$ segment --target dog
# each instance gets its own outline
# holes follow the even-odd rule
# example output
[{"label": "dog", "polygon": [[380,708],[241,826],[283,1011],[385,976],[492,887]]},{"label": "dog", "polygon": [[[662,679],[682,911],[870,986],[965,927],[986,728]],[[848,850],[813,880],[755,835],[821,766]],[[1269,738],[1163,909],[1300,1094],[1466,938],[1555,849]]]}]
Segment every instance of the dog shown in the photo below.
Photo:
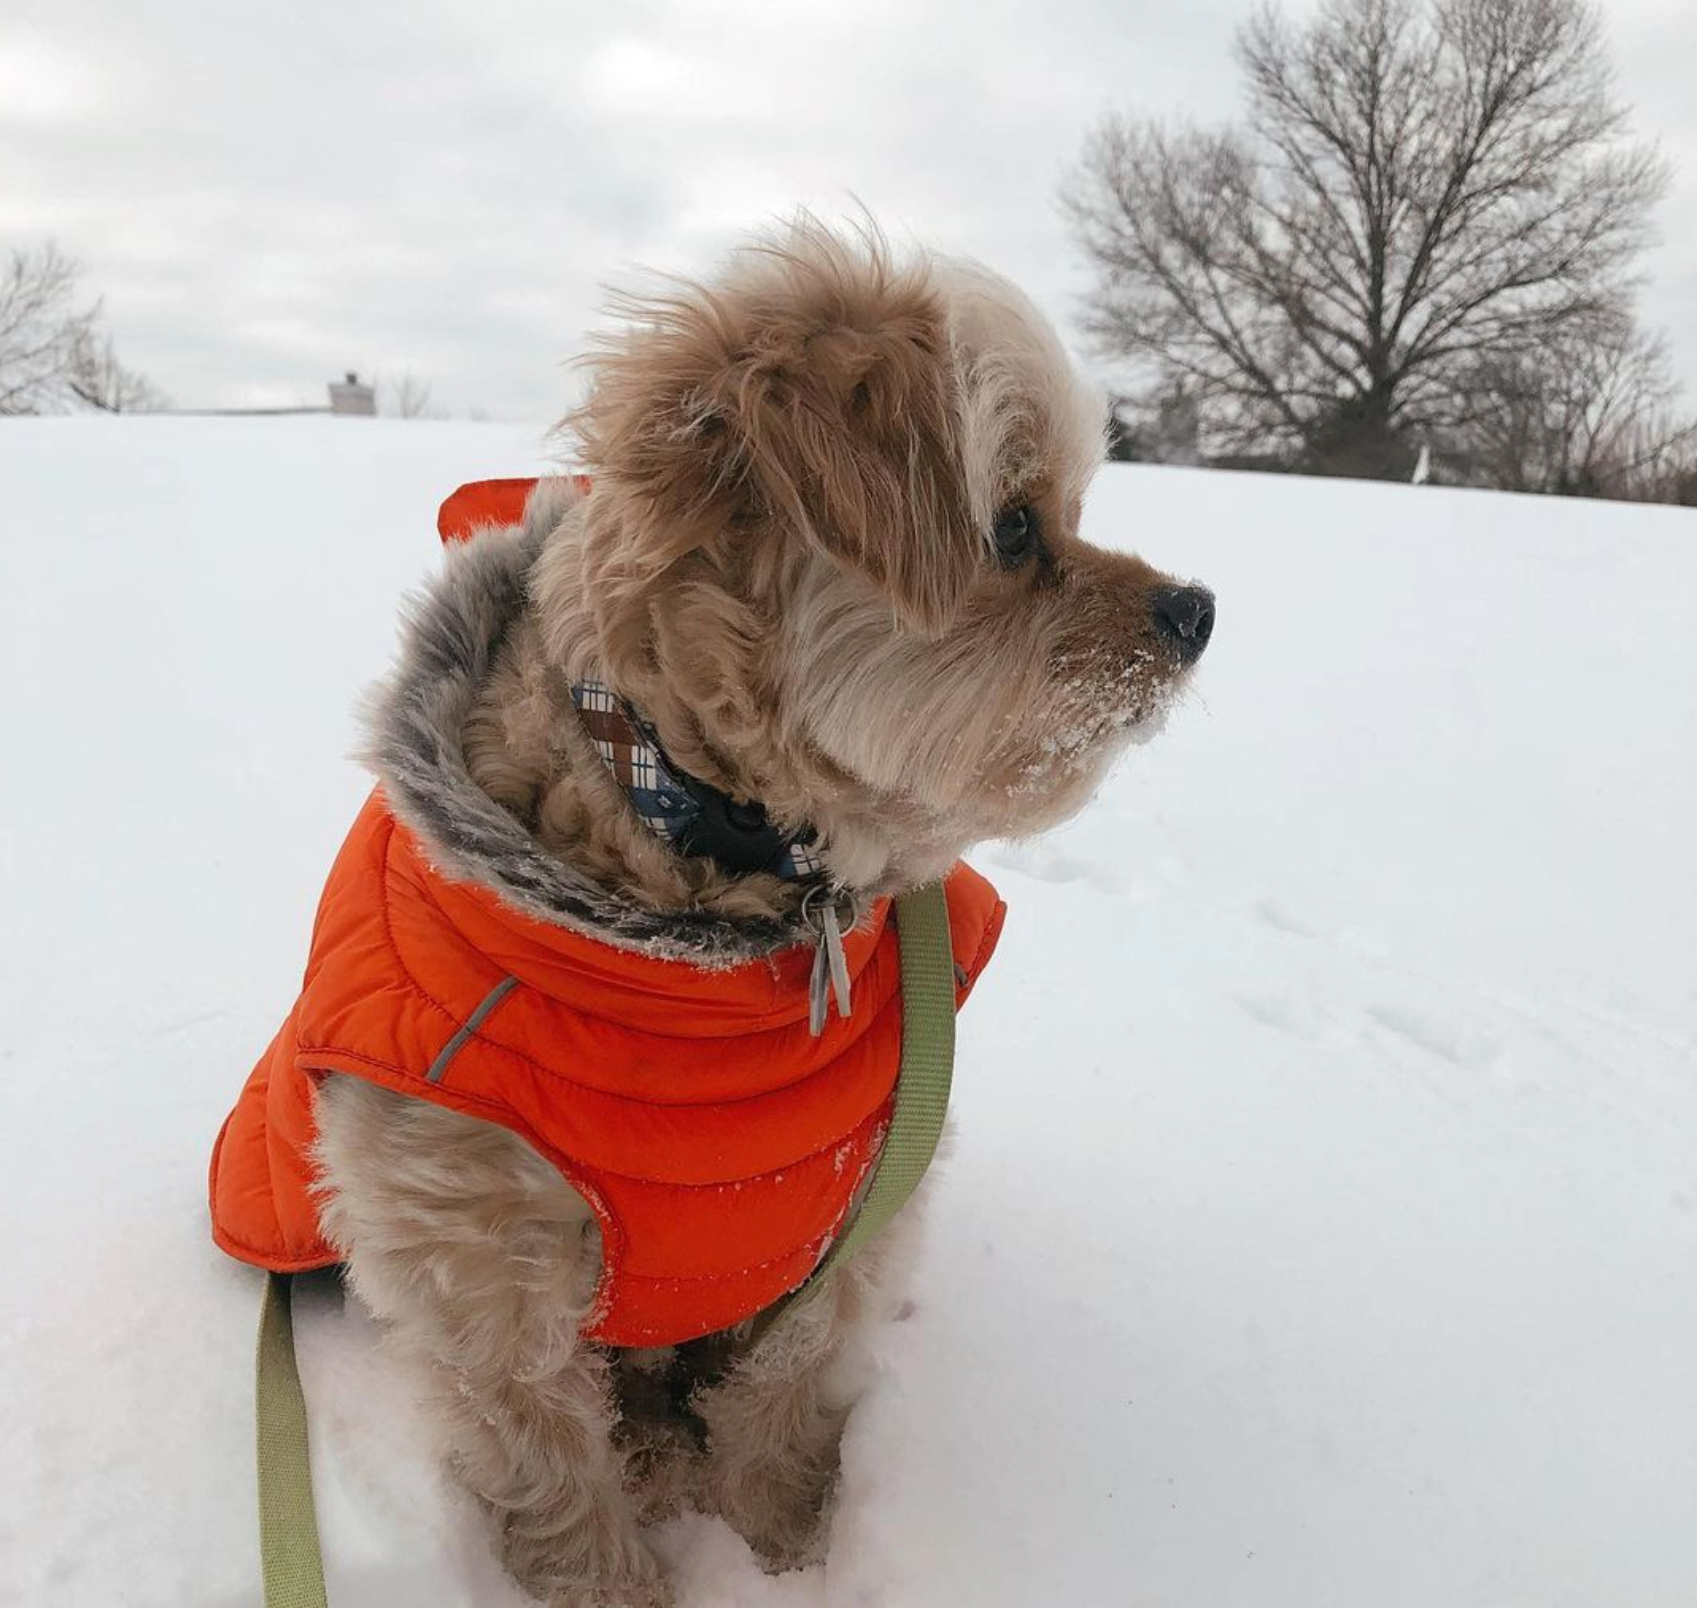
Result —
[{"label": "dog", "polygon": [[[672,1343],[658,1319],[610,1319],[607,1290],[662,1253],[614,1231],[619,1205],[514,1117],[490,1119],[466,1070],[472,1056],[505,1057],[532,1086],[573,1081],[575,1048],[542,1079],[523,1042],[509,956],[535,933],[555,930],[609,990],[758,988],[761,1012],[804,991],[788,955],[805,951],[820,886],[840,905],[863,993],[880,902],[946,878],[961,987],[994,940],[992,899],[954,867],[974,843],[1041,832],[1082,807],[1120,751],[1156,731],[1213,630],[1212,594],[1079,537],[1082,498],[1104,455],[1104,410],[1032,303],[989,269],[804,220],[739,249],[718,279],[624,300],[622,327],[594,352],[588,397],[570,422],[588,493],[565,478],[540,484],[518,525],[475,538],[413,610],[398,667],[368,716],[380,799],[332,879],[388,879],[398,906],[359,916],[371,965],[407,962],[412,1015],[390,1036],[423,1043],[429,1099],[412,1098],[383,1060],[308,1046],[314,975],[280,1044],[313,1074],[288,1110],[279,1059],[257,1095],[310,1155],[318,1251],[261,1250],[215,1223],[225,1248],[280,1268],[338,1259],[398,1355],[420,1369],[452,1472],[491,1516],[504,1566],[525,1589],[558,1608],[664,1603],[668,1589],[640,1527],[685,1502],[724,1517],[773,1570],[821,1557],[844,1419],[863,1383],[867,1335],[903,1301],[920,1198],[859,1254],[783,1303],[762,1285],[760,1313],[712,1305],[722,1284],[651,1277],[642,1298],[707,1302],[719,1326]],[[459,1005],[429,981],[437,941],[413,937],[452,898],[447,933],[486,929],[493,966]],[[861,1196],[884,1130],[868,1118],[834,1152],[840,1204]],[[688,1132],[667,1159],[705,1212],[738,1209],[725,1187],[702,1185]],[[809,1237],[797,1263],[756,1258],[724,1277],[798,1283],[824,1241]],[[654,1219],[653,1241],[704,1234],[693,1203]],[[663,1037],[643,1036],[630,1076],[665,1078]],[[276,1148],[229,1130],[220,1148],[270,1167]],[[327,893],[320,934],[354,931],[353,904]],[[320,1017],[350,1018],[386,994],[361,985]],[[800,1004],[770,1034],[808,1056]],[[693,810],[684,833],[653,810]]]}]

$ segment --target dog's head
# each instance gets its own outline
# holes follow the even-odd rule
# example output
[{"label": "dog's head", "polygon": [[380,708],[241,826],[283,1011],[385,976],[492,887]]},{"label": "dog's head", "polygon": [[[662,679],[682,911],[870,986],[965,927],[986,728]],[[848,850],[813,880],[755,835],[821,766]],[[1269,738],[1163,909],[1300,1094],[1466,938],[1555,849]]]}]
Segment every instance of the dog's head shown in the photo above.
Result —
[{"label": "dog's head", "polygon": [[626,302],[626,327],[598,354],[589,398],[573,422],[594,487],[580,520],[563,529],[539,565],[537,598],[554,653],[574,671],[590,665],[649,714],[678,761],[733,793],[762,801],[777,821],[817,826],[837,877],[865,888],[935,874],[975,840],[1034,832],[1078,808],[1122,745],[1151,728],[1209,637],[1213,600],[1128,555],[1092,547],[1077,534],[1082,497],[1103,456],[1103,407],[1075,375],[1055,334],[1019,290],[983,268],[924,255],[900,263],[878,238],[847,238],[807,221],[739,253],[720,281]]}]

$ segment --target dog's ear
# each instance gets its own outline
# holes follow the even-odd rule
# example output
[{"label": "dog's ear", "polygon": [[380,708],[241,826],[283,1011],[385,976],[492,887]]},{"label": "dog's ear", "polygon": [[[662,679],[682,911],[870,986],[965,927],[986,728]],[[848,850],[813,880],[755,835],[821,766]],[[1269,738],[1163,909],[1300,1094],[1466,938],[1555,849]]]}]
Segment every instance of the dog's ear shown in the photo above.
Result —
[{"label": "dog's ear", "polygon": [[983,555],[982,539],[972,527],[963,480],[944,327],[938,310],[919,291],[899,285],[865,293],[863,303],[799,309],[753,359],[758,378],[733,425],[745,438],[755,488],[771,506],[833,558],[862,572],[888,595],[898,614],[914,628],[933,634],[946,629]]},{"label": "dog's ear", "polygon": [[985,553],[963,482],[946,326],[939,298],[921,275],[893,269],[878,249],[863,254],[822,233],[761,253],[752,273],[717,290],[694,290],[635,306],[635,328],[602,362],[581,430],[594,472],[614,474],[649,507],[644,566],[658,569],[750,522],[776,518],[836,561],[860,572],[888,596],[899,618],[930,635],[945,630]]}]

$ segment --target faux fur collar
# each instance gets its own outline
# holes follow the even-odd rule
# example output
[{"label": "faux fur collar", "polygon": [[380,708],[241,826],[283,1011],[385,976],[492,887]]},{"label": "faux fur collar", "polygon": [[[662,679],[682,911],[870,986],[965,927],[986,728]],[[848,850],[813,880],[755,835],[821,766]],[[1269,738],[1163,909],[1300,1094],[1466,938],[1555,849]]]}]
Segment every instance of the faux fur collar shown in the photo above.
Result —
[{"label": "faux fur collar", "polygon": [[396,668],[370,701],[365,759],[378,777],[392,812],[418,837],[436,871],[452,880],[479,882],[524,914],[630,949],[710,967],[731,966],[811,938],[802,920],[730,918],[707,909],[649,909],[598,885],[544,849],[517,818],[487,795],[471,778],[461,740],[467,717],[511,622],[526,605],[528,575],[537,555],[574,494],[565,480],[541,482],[520,525],[449,545],[443,570],[407,611]]}]

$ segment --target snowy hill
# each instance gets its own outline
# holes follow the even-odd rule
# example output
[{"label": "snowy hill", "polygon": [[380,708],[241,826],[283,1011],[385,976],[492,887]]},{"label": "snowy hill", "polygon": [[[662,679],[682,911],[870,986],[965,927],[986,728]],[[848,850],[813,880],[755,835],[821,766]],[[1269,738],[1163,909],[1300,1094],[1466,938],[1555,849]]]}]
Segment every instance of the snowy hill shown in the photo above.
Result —
[{"label": "snowy hill", "polygon": [[[1697,1597],[1697,521],[1682,511],[1113,467],[1091,500],[1088,531],[1216,587],[1221,624],[1195,697],[1062,834],[978,855],[1013,907],[1001,955],[962,1021],[957,1148],[939,1197],[918,1310],[888,1335],[883,1378],[853,1424],[829,1568],[770,1581],[719,1524],[689,1518],[658,1536],[690,1607],[1687,1608]],[[537,465],[536,442],[504,427],[351,421],[0,421],[0,866],[0,1070],[6,1094],[0,1360],[0,1603],[39,1608],[226,1608],[257,1602],[249,1371],[259,1283],[207,1242],[202,1182],[210,1137],[295,990],[317,889],[367,782],[349,761],[354,694],[386,665],[397,597],[434,562],[434,505],[458,481]],[[513,1606],[468,1512],[441,1488],[366,1322],[326,1285],[301,1294],[299,1323],[334,1608]]]}]

